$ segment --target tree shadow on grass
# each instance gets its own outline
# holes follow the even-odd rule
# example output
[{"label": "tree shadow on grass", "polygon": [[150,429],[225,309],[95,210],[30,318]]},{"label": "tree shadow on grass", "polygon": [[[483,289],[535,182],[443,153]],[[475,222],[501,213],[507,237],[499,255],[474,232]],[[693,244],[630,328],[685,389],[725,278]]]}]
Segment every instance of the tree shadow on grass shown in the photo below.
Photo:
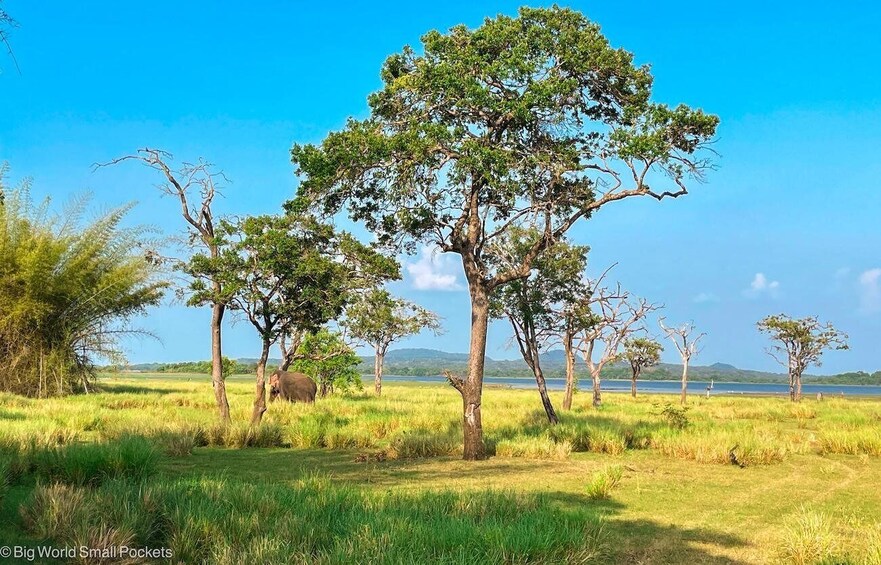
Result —
[{"label": "tree shadow on grass", "polygon": [[[506,492],[571,515],[587,514],[602,519],[607,556],[602,562],[615,563],[702,563],[734,565],[746,562],[730,556],[731,550],[748,546],[743,538],[711,528],[690,528],[648,519],[633,519],[622,516],[627,507],[612,495],[609,499],[595,500],[579,492],[553,490],[551,475],[563,462],[544,460],[528,460],[493,458],[483,462],[467,462],[451,457],[356,463],[356,452],[313,449],[199,449],[192,457],[175,459],[163,471],[172,476],[222,476],[228,479],[270,484],[284,483],[291,484],[316,474],[327,476],[336,484],[401,493],[418,498],[421,491],[439,491],[462,493]],[[514,478],[509,484],[500,476]]]}]

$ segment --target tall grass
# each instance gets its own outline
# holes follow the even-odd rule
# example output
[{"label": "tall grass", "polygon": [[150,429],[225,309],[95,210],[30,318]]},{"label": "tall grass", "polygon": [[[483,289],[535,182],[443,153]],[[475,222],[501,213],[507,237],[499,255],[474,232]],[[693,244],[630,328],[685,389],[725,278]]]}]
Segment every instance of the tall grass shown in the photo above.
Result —
[{"label": "tall grass", "polygon": [[77,444],[54,446],[42,446],[33,444],[25,448],[5,449],[0,457],[0,466],[7,483],[31,476],[40,481],[80,486],[96,486],[108,480],[117,478],[144,479],[156,472],[159,454],[147,438],[130,436],[112,442],[99,444]]},{"label": "tall grass", "polygon": [[30,533],[67,544],[95,547],[126,542],[166,546],[174,552],[174,562],[193,563],[469,563],[590,563],[604,558],[605,539],[599,518],[589,510],[561,511],[541,496],[494,492],[465,495],[449,492],[419,494],[364,493],[313,475],[290,485],[256,485],[221,479],[178,480],[168,483],[113,481],[95,489],[56,485],[38,486],[24,513]]},{"label": "tall grass", "polygon": [[[462,438],[461,401],[454,389],[436,386],[396,385],[379,398],[367,393],[321,399],[313,405],[273,402],[259,429],[247,427],[253,394],[247,383],[231,381],[227,389],[236,426],[218,427],[210,387],[195,376],[193,382],[167,380],[133,380],[105,384],[101,393],[61,399],[36,400],[7,394],[0,395],[4,427],[0,431],[0,445],[50,446],[112,441],[127,435],[145,436],[167,455],[185,457],[201,446],[246,448],[255,447],[285,447],[354,450],[391,458],[417,458],[460,455]],[[543,412],[537,408],[532,390],[486,389],[484,429],[489,451],[501,457],[560,459],[582,451],[618,455],[637,449],[653,449],[666,456],[711,464],[730,464],[731,451],[746,465],[777,464],[793,454],[812,453],[881,456],[881,401],[806,400],[796,406],[780,398],[729,398],[695,399],[689,406],[686,426],[659,409],[670,399],[660,395],[636,399],[612,394],[602,409],[593,409],[587,400],[577,397],[573,410],[561,413],[561,424],[549,427]]]}]

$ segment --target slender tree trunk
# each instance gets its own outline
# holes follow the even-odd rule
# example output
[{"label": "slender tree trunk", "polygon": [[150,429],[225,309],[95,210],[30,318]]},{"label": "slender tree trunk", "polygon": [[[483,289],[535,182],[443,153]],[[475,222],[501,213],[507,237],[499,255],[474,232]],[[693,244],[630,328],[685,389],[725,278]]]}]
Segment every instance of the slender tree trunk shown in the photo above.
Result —
[{"label": "slender tree trunk", "polygon": [[633,369],[632,373],[631,392],[632,398],[637,398],[637,380],[639,376],[640,371],[637,369]]},{"label": "slender tree trunk", "polygon": [[481,411],[482,393],[487,335],[489,320],[489,306],[488,293],[483,286],[473,281],[469,281],[471,289],[471,305],[472,311],[468,374],[460,391],[463,398],[463,431],[464,435],[463,454],[463,460],[481,460],[486,458],[486,451],[483,438]]},{"label": "slender tree trunk", "polygon": [[601,406],[601,382],[600,371],[601,371],[598,367],[596,370],[592,370],[591,373],[593,389],[592,404],[595,408]]},{"label": "slender tree trunk", "polygon": [[789,391],[791,403],[796,401],[795,381],[795,377],[794,372],[790,368],[789,375]]},{"label": "slender tree trunk", "polygon": [[562,407],[565,410],[570,410],[572,403],[575,386],[575,355],[573,345],[573,336],[568,330],[564,338],[564,347],[566,359],[566,382],[563,402]]},{"label": "slender tree trunk", "polygon": [[377,396],[381,395],[384,360],[385,350],[380,347],[376,347],[375,350],[374,376],[375,392]]},{"label": "slender tree trunk", "polygon": [[682,405],[686,404],[687,398],[687,378],[689,361],[686,358],[683,362],[683,370],[681,382],[681,394],[680,401]]},{"label": "slender tree trunk", "polygon": [[538,352],[533,349],[533,362],[531,367],[535,377],[542,403],[550,424],[555,425],[559,423],[559,421],[548,394],[544,375],[539,362]]},{"label": "slender tree trunk", "polygon": [[221,334],[222,321],[225,310],[225,306],[221,304],[214,304],[212,308],[211,331],[212,361],[212,381],[214,389],[216,403],[219,413],[221,423],[225,425],[230,422],[229,406],[225,387],[225,383],[223,374],[222,357]]},{"label": "slender tree trunk", "polygon": [[251,426],[256,426],[260,424],[263,415],[266,411],[265,371],[271,344],[264,340],[260,358],[257,363],[256,372],[256,379],[255,398],[251,421]]},{"label": "slender tree trunk", "polygon": [[801,374],[796,372],[795,381],[796,384],[795,399],[796,402],[800,402],[802,395],[802,389]]}]

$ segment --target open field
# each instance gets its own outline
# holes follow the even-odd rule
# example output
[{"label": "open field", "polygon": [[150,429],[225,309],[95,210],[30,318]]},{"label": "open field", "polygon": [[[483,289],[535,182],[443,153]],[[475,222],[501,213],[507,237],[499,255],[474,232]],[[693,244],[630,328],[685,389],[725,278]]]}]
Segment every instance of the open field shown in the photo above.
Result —
[{"label": "open field", "polygon": [[[210,383],[199,377],[162,376],[103,380],[103,393],[42,401],[0,394],[1,540],[34,545],[47,538],[57,544],[115,545],[123,542],[171,548],[180,562],[433,562],[764,563],[881,563],[881,400],[806,400],[796,406],[779,398],[693,398],[684,414],[677,411],[674,397],[607,395],[601,410],[590,408],[588,395],[577,395],[573,411],[562,415],[562,425],[548,429],[535,391],[488,388],[484,400],[485,433],[494,457],[479,463],[461,462],[461,400],[451,387],[388,383],[380,400],[367,393],[318,400],[314,406],[273,404],[257,434],[242,426],[217,428]],[[248,421],[253,384],[244,379],[231,379],[228,390],[235,423]]]}]

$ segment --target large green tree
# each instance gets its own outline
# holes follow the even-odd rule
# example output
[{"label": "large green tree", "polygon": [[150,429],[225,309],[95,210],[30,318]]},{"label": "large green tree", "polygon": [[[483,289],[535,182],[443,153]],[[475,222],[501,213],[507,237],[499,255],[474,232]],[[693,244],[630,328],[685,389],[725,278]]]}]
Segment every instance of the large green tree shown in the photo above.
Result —
[{"label": "large green tree", "polygon": [[381,394],[384,359],[390,345],[401,338],[417,334],[426,329],[438,334],[441,332],[440,318],[434,313],[414,303],[392,296],[386,289],[376,288],[366,293],[362,298],[347,309],[345,325],[351,336],[372,346],[375,352],[374,367],[374,385],[376,395]]},{"label": "large green tree", "polygon": [[793,318],[784,314],[768,316],[757,323],[759,331],[768,335],[775,343],[767,352],[779,363],[787,368],[789,379],[789,390],[791,402],[800,401],[802,388],[801,376],[810,365],[820,366],[823,353],[828,350],[845,350],[849,348],[846,334],[836,329],[829,323],[821,323],[817,317]]},{"label": "large green tree", "polygon": [[[635,66],[631,53],[611,47],[596,25],[576,11],[556,7],[549,9],[521,8],[517,17],[499,16],[472,30],[459,24],[445,33],[432,31],[424,35],[420,52],[408,47],[387,59],[381,73],[383,88],[369,97],[369,116],[362,120],[350,119],[345,128],[331,134],[319,145],[294,145],[291,155],[301,179],[297,197],[287,207],[294,209],[312,204],[331,214],[346,206],[352,219],[364,223],[383,245],[411,250],[421,241],[460,255],[471,298],[471,337],[468,376],[455,384],[463,397],[464,459],[485,457],[481,413],[484,364],[490,297],[497,288],[529,275],[534,262],[578,221],[609,203],[632,197],[673,198],[686,194],[688,178],[699,178],[710,163],[698,153],[714,135],[719,118],[682,105],[673,108],[650,101],[652,77],[648,66]],[[488,263],[484,251],[515,225],[534,225],[543,234],[516,265],[499,270]]]},{"label": "large green tree", "polygon": [[119,362],[123,356],[124,337],[145,334],[131,325],[133,319],[160,301],[165,285],[157,276],[155,267],[138,248],[145,235],[142,229],[120,227],[129,206],[114,209],[88,223],[81,221],[88,199],[77,199],[57,216],[51,211],[48,199],[41,205],[34,205],[25,186],[7,191],[0,207],[0,369],[0,390],[40,397],[89,390],[97,358]]},{"label": "large green tree", "polygon": [[[259,424],[266,410],[265,371],[271,347],[284,335],[314,333],[325,323],[339,316],[347,304],[363,289],[398,275],[398,264],[392,259],[381,255],[357,241],[348,233],[340,232],[310,216],[289,214],[280,216],[264,215],[222,221],[217,235],[225,242],[222,253],[216,258],[204,253],[194,256],[189,266],[199,273],[213,273],[228,295],[229,308],[241,313],[256,330],[261,340],[261,351],[256,368],[256,389],[251,424]],[[203,284],[194,295],[195,300],[211,300],[212,287]]]},{"label": "large green tree", "polygon": [[[578,301],[588,290],[583,278],[587,259],[587,247],[571,245],[562,239],[535,260],[529,276],[511,281],[493,294],[490,301],[490,306],[493,317],[509,319],[516,342],[524,360],[533,372],[543,407],[550,423],[556,425],[559,421],[548,394],[546,383],[540,360],[540,353],[545,350],[558,333],[561,323],[565,324],[566,318],[558,314],[558,307]],[[512,228],[507,235],[494,244],[488,251],[488,260],[501,271],[521,263],[524,255],[531,250],[535,242],[544,235],[537,229],[518,229]]]}]

